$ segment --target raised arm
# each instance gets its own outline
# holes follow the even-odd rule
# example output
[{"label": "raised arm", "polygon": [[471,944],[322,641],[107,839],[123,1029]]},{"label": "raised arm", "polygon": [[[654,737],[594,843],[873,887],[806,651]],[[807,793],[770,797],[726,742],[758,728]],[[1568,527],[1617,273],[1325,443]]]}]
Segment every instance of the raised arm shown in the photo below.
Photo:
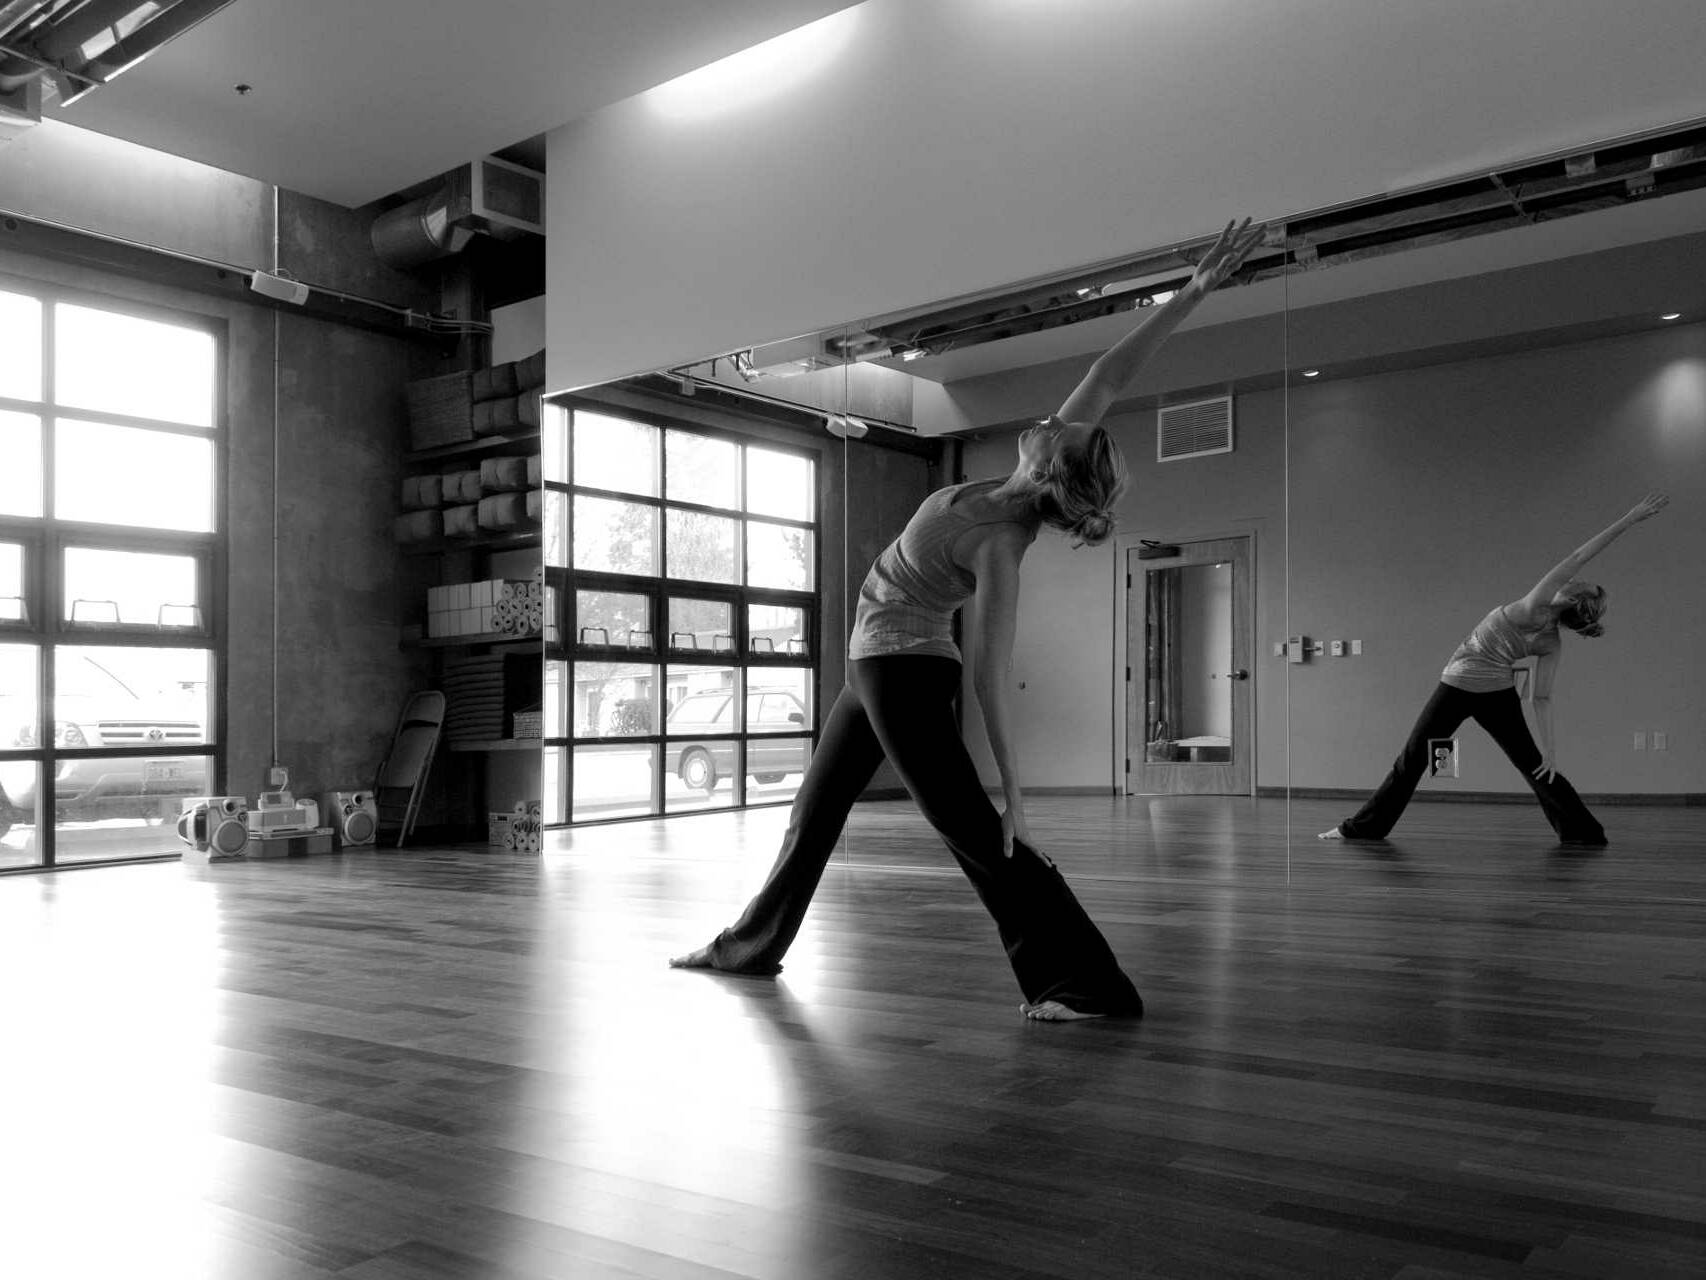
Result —
[{"label": "raised arm", "polygon": [[973,684],[983,715],[986,731],[999,770],[1005,803],[1002,818],[1004,855],[1011,856],[1014,837],[1031,843],[1023,810],[1009,693],[1019,591],[1019,565],[1029,540],[1019,526],[1001,526],[980,541],[969,562],[977,584],[970,606],[975,623],[975,644],[971,655]]},{"label": "raised arm", "polygon": [[1241,224],[1230,223],[1197,266],[1190,281],[1161,306],[1145,309],[1143,320],[1095,362],[1083,380],[1062,405],[1056,415],[1064,422],[1096,425],[1181,321],[1211,292],[1227,279],[1264,235],[1265,229],[1246,218]]},{"label": "raised arm", "polygon": [[1512,612],[1520,615],[1514,620],[1523,621],[1535,617],[1540,610],[1550,605],[1557,592],[1588,563],[1628,529],[1656,514],[1668,504],[1669,498],[1661,492],[1650,492],[1615,522],[1595,535],[1552,568],[1524,597],[1511,606]]}]

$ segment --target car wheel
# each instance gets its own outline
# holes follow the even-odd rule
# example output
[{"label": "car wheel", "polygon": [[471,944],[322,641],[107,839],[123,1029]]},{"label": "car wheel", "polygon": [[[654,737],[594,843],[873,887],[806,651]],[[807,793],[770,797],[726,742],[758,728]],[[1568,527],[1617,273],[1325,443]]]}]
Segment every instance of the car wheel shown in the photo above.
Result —
[{"label": "car wheel", "polygon": [[684,753],[681,759],[678,772],[681,779],[687,786],[709,793],[713,791],[718,780],[716,766],[709,753],[702,748],[695,747]]},{"label": "car wheel", "polygon": [[779,772],[770,772],[768,773],[757,773],[752,775],[753,780],[762,785],[769,785],[781,781],[786,775]]}]

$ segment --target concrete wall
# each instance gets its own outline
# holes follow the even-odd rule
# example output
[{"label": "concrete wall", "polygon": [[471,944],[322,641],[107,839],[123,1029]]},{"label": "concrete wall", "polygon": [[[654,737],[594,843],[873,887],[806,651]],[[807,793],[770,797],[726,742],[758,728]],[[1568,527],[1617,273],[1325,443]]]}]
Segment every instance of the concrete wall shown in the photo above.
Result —
[{"label": "concrete wall", "polygon": [[[0,272],[195,315],[213,316],[225,326],[229,510],[227,716],[224,788],[252,796],[263,787],[275,744],[299,794],[372,782],[403,699],[422,676],[419,661],[398,649],[398,623],[428,568],[398,555],[390,530],[407,442],[403,387],[408,378],[435,372],[438,357],[412,341],[269,309],[99,267],[18,254],[0,237]],[[272,189],[248,180],[49,122],[0,150],[0,208],[223,262],[270,268],[273,264]],[[300,278],[412,306],[431,299],[433,291],[371,259],[364,219],[346,210],[283,194],[278,262]],[[275,491],[279,508],[277,611],[273,591]],[[278,408],[277,486],[274,482],[274,397]],[[272,701],[276,657],[278,702]]]}]

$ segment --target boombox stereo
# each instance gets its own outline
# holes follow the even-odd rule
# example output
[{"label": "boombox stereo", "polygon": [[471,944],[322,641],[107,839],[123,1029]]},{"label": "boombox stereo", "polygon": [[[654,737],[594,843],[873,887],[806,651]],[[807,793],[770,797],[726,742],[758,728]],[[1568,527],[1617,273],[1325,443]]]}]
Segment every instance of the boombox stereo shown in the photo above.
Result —
[{"label": "boombox stereo", "polygon": [[256,807],[247,813],[247,823],[250,834],[256,837],[267,837],[279,835],[313,833],[319,825],[319,807],[313,800],[296,800],[288,790],[260,793]]},{"label": "boombox stereo", "polygon": [[183,800],[183,809],[177,824],[178,834],[191,849],[210,858],[234,858],[242,855],[248,843],[249,831],[246,819],[248,805],[245,797],[194,797]]},{"label": "boombox stereo", "polygon": [[343,847],[372,845],[376,843],[378,830],[378,812],[375,795],[371,790],[326,792],[322,800],[322,818],[332,827],[338,843]]}]

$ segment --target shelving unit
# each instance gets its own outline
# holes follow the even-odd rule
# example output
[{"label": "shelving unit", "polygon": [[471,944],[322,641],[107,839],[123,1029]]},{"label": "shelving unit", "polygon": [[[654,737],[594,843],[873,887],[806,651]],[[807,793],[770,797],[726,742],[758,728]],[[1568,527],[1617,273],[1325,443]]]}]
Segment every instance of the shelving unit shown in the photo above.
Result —
[{"label": "shelving unit", "polygon": [[446,461],[459,461],[486,456],[523,456],[541,451],[541,433],[536,430],[524,433],[496,434],[477,437],[469,441],[412,451],[404,456],[409,464],[423,466]]},{"label": "shelving unit", "polygon": [[[543,636],[503,632],[426,636],[424,597],[412,607],[422,610],[399,640],[399,648],[430,655],[432,685],[452,695],[452,705],[441,749],[452,761],[445,802],[452,825],[484,833],[489,810],[508,810],[519,798],[538,798],[538,765],[526,757],[540,758],[542,739],[487,736],[492,728],[507,734],[516,711],[538,707],[542,676],[529,654],[543,655]],[[478,532],[399,544],[402,555],[427,562],[418,574],[433,585],[527,577],[520,555],[543,546],[543,531],[537,523],[526,527]],[[525,457],[542,454],[542,433],[536,428],[487,434],[409,451],[404,456],[406,476],[476,470],[488,459]],[[466,709],[461,728],[472,735],[453,741],[458,704]],[[457,702],[458,688],[469,701]],[[483,674],[467,675],[471,665]]]},{"label": "shelving unit", "polygon": [[495,649],[514,649],[539,648],[542,639],[537,636],[518,637],[512,633],[497,632],[479,635],[427,638],[403,641],[399,647],[410,649],[443,649],[473,647],[489,647]]}]

